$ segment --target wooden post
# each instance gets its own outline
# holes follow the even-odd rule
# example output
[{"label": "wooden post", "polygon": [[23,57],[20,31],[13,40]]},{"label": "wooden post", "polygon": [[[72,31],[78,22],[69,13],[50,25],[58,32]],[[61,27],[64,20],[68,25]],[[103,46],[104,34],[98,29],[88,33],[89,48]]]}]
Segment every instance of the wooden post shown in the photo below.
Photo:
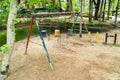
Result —
[{"label": "wooden post", "polygon": [[79,0],[80,10],[80,25],[79,32],[79,36],[82,37],[82,0]]},{"label": "wooden post", "polygon": [[107,43],[108,33],[106,33],[105,39],[105,43]]},{"label": "wooden post", "polygon": [[114,39],[114,44],[116,44],[117,37],[117,33],[114,34],[116,35],[108,35],[108,33],[106,33],[105,39],[105,43],[107,43],[108,37],[113,37]]},{"label": "wooden post", "polygon": [[117,36],[117,34],[115,34],[114,39],[114,44],[116,44]]}]

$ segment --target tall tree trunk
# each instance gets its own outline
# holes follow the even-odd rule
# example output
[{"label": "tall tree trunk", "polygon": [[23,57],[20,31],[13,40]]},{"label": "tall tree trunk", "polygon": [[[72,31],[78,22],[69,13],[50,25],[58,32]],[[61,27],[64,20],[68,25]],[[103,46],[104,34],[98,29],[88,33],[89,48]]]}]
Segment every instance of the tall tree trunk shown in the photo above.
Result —
[{"label": "tall tree trunk", "polygon": [[90,23],[92,20],[92,16],[93,10],[92,11],[93,7],[93,1],[91,0],[89,0],[89,19]]},{"label": "tall tree trunk", "polygon": [[66,11],[69,11],[69,0],[67,0],[67,7]]},{"label": "tall tree trunk", "polygon": [[116,8],[115,20],[115,25],[117,25],[117,20],[118,12],[120,4],[120,0],[118,0],[118,2]]},{"label": "tall tree trunk", "polygon": [[105,16],[105,12],[106,4],[106,0],[104,0],[104,4],[103,15],[102,21],[104,22]]},{"label": "tall tree trunk", "polygon": [[61,0],[59,0],[59,3],[60,11],[62,11]]},{"label": "tall tree trunk", "polygon": [[81,0],[81,6],[80,4],[81,8],[80,10],[81,12],[82,15],[83,7],[83,0]]},{"label": "tall tree trunk", "polygon": [[7,43],[9,47],[8,51],[5,53],[3,58],[1,71],[3,74],[7,72],[8,67],[10,63],[10,57],[11,57],[14,46],[15,37],[15,33],[14,20],[16,19],[17,11],[17,0],[11,0],[10,5],[10,10],[7,24]]},{"label": "tall tree trunk", "polygon": [[86,0],[82,0],[84,1],[83,7],[84,5],[83,10],[85,10],[85,8]]},{"label": "tall tree trunk", "polygon": [[100,8],[100,22],[101,20],[101,19],[103,15],[102,16],[103,8],[103,4],[104,0],[102,0]]},{"label": "tall tree trunk", "polygon": [[82,0],[79,0],[80,10],[80,19],[79,32],[79,36],[82,37]]},{"label": "tall tree trunk", "polygon": [[98,20],[98,15],[100,3],[100,0],[97,0],[97,4],[95,6],[95,11],[94,20]]},{"label": "tall tree trunk", "polygon": [[108,9],[107,17],[109,21],[110,12],[111,4],[111,0],[109,0]]},{"label": "tall tree trunk", "polygon": [[70,11],[73,11],[73,7],[72,0],[70,0],[70,5],[69,5],[70,7]]}]

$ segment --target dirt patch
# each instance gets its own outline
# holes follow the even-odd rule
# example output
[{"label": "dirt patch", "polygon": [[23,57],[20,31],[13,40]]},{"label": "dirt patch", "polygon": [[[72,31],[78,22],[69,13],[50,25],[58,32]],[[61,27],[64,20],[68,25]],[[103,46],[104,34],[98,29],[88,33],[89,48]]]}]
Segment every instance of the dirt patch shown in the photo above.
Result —
[{"label": "dirt patch", "polygon": [[[79,38],[79,35],[75,35],[68,38],[62,37],[62,39],[60,43],[57,38],[56,38],[52,35],[51,34],[51,39],[49,41],[47,37],[45,38],[44,38],[53,66],[54,69],[52,71],[51,69],[46,58],[43,46],[37,45],[40,44],[41,44],[41,39],[40,41],[39,36],[37,37],[33,37],[31,40],[34,42],[30,42],[29,45],[27,55],[24,55],[25,45],[26,40],[24,40],[16,42],[13,55],[12,56],[10,66],[10,73],[7,79],[8,80],[119,80],[120,78],[120,52],[119,47],[111,46],[107,46],[103,45],[105,33],[101,33],[100,36],[99,42],[97,43],[91,43],[87,41],[87,34],[83,34],[83,38]],[[120,37],[119,35],[117,42],[117,43],[120,42]],[[120,33],[117,34],[120,35]],[[39,44],[34,44],[37,43]]]}]

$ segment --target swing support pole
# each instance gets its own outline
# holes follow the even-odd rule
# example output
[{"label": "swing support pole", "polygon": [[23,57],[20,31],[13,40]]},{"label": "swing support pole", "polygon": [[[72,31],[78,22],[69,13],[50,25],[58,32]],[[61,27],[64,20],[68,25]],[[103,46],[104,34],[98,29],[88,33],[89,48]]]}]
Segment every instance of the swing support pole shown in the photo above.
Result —
[{"label": "swing support pole", "polygon": [[32,31],[32,26],[34,22],[34,16],[32,16],[32,19],[30,24],[30,28],[28,34],[27,41],[26,45],[25,54],[27,54],[28,44],[29,46],[30,35]]},{"label": "swing support pole", "polygon": [[26,45],[25,54],[27,54],[27,51],[30,38],[30,35],[32,31],[32,26],[34,22],[35,19],[36,27],[38,28],[38,32],[41,40],[42,42],[42,44],[44,48],[46,56],[48,60],[50,66],[53,71],[52,61],[51,63],[50,57],[48,53],[48,51],[44,41],[43,37],[41,33],[40,27],[37,20],[36,19],[35,15],[33,15],[32,18],[30,25],[30,28],[28,34],[27,41]]},{"label": "swing support pole", "polygon": [[44,48],[46,56],[48,60],[50,66],[53,71],[53,67],[51,62],[50,57],[48,53],[48,51],[44,41],[43,37],[41,33],[40,27],[37,20],[36,21],[36,17],[34,15],[35,19],[35,22],[38,29],[38,31],[40,38],[42,42],[42,44]]}]

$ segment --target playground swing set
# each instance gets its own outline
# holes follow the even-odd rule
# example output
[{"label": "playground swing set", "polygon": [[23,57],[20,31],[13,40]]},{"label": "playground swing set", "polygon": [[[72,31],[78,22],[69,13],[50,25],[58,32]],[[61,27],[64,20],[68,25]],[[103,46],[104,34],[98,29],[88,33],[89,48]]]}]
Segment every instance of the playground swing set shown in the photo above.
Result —
[{"label": "playground swing set", "polygon": [[[45,54],[48,60],[49,64],[52,70],[53,68],[53,66],[49,55],[48,52],[47,48],[45,44],[44,40],[43,36],[44,37],[41,33],[41,29],[39,23],[39,21],[35,18],[39,17],[43,17],[43,16],[47,17],[53,15],[57,16],[60,15],[66,15],[75,14],[76,16],[74,21],[70,29],[69,28],[67,34],[70,35],[72,35],[74,28],[75,23],[77,20],[79,15],[82,17],[80,18],[81,20],[79,21],[83,21],[83,19],[80,12],[45,12],[43,13],[36,13],[32,14],[32,19],[30,25],[30,27],[28,33],[27,42],[26,43],[25,54],[27,54],[27,51],[30,39],[30,35],[32,31],[32,27],[34,23],[35,20],[36,26],[38,30],[39,35],[42,42],[43,47],[45,51]],[[99,33],[98,32],[95,34],[91,34],[91,32],[88,32],[88,30],[86,26],[85,28],[88,33],[88,41],[90,41],[90,43],[93,39],[94,36],[94,42],[98,42],[99,38]],[[106,32],[106,38],[105,42],[107,43],[107,38],[110,37],[114,37],[114,44],[115,43],[116,43],[117,34],[114,35],[116,36],[111,35],[113,36],[107,34]],[[60,35],[60,31],[59,30],[55,30],[55,36],[60,37],[62,37]],[[80,38],[82,34],[82,28],[81,24],[83,23],[80,22],[79,32]],[[66,24],[65,27],[66,29]]]},{"label": "playground swing set", "polygon": [[[36,25],[36,26],[38,30],[39,35],[42,42],[42,44],[44,48],[46,56],[48,60],[49,64],[52,70],[53,68],[53,66],[49,55],[48,52],[47,48],[45,44],[44,39],[41,33],[41,29],[39,23],[39,21],[35,18],[39,17],[43,16],[41,17],[45,16],[45,17],[53,15],[57,16],[60,15],[64,15],[77,14],[76,18],[71,28],[72,30],[74,26],[76,21],[77,21],[77,18],[80,13],[81,12],[44,12],[42,13],[33,13],[32,15],[32,19],[30,25],[30,27],[28,33],[27,42],[26,43],[25,54],[27,54],[28,44],[29,46],[30,36],[32,31],[32,27],[34,23],[34,20]],[[80,26],[80,30],[82,30],[82,26]],[[82,31],[80,31],[80,35],[82,35],[82,32],[81,34]],[[59,35],[57,34],[61,32],[58,31],[55,32],[59,32],[56,34]],[[80,14],[80,16],[81,16],[81,15]],[[81,24],[81,23],[80,22],[80,24]]]}]

